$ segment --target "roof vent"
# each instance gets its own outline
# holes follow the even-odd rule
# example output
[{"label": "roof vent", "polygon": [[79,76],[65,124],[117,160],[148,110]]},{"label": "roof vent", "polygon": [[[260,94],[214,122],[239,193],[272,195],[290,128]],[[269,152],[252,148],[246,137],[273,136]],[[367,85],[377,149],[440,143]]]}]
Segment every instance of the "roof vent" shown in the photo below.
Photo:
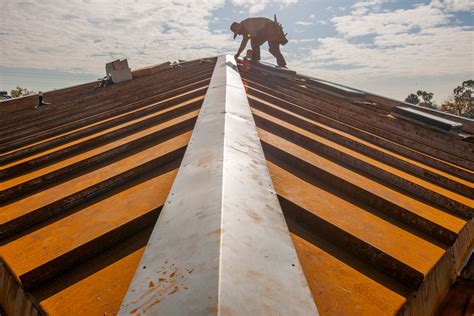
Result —
[{"label": "roof vent", "polygon": [[132,76],[131,69],[129,68],[127,59],[125,59],[119,60],[121,59],[107,63],[105,68],[106,70],[106,76],[111,79],[113,83],[118,83],[130,80],[132,79]]},{"label": "roof vent", "polygon": [[439,117],[407,107],[397,106],[393,108],[392,113],[393,116],[410,121],[414,123],[423,125],[434,128],[440,130],[450,132],[459,132],[462,130],[463,124],[449,120]]}]

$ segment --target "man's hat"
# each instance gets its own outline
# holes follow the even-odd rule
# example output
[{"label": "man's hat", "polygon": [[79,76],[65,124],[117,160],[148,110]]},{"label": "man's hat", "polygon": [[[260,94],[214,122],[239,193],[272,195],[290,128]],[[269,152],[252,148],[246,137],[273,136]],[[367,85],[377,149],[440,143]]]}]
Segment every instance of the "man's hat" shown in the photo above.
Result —
[{"label": "man's hat", "polygon": [[237,22],[233,22],[230,28],[231,31],[234,32],[234,40],[238,34],[239,30],[240,32],[241,24]]}]

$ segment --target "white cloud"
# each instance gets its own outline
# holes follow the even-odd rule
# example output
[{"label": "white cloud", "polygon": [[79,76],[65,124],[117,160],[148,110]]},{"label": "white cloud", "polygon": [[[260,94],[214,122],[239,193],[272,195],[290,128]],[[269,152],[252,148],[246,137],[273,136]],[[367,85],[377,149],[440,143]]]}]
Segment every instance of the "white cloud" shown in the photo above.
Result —
[{"label": "white cloud", "polygon": [[381,0],[368,0],[366,1],[359,1],[355,3],[352,7],[352,14],[355,15],[362,15],[366,13],[371,9],[379,9],[381,4],[387,1]]},{"label": "white cloud", "polygon": [[[227,26],[220,30],[210,30],[210,24],[217,22],[214,12],[225,5],[226,0],[124,0],[120,1],[104,0],[71,0],[62,2],[59,6],[57,0],[34,1],[30,0],[2,1],[2,17],[0,21],[0,65],[55,69],[99,74],[103,73],[105,63],[116,58],[127,57],[133,69],[169,60],[188,59],[213,56],[224,53],[235,53],[239,43],[232,40],[232,35]],[[474,76],[473,59],[473,27],[453,22],[456,12],[474,11],[474,0],[434,0],[429,4],[420,4],[401,10],[382,10],[385,0],[365,0],[346,7],[326,8],[332,14],[340,15],[330,20],[337,33],[334,37],[321,38],[317,41],[305,32],[308,28],[303,26],[308,23],[328,24],[323,20],[316,20],[316,14],[309,14],[309,22],[295,23],[293,33],[301,33],[302,39],[290,41],[295,46],[285,46],[283,50],[291,68],[338,82],[354,83],[364,78],[373,82],[380,82],[399,78],[400,84],[415,76],[447,77],[456,78]],[[244,9],[243,13],[257,14],[270,5],[285,6],[295,4],[299,0],[232,0],[226,1]],[[267,56],[264,48],[261,56]]]},{"label": "white cloud", "polygon": [[449,23],[449,16],[440,9],[425,5],[427,6],[418,6],[412,9],[400,10],[378,13],[372,13],[364,16],[350,15],[336,17],[331,20],[334,24],[337,31],[347,37],[353,37],[374,34],[397,34],[407,32],[417,27],[423,29],[423,28],[434,27]]},{"label": "white cloud", "polygon": [[[317,40],[313,38],[308,38],[310,39],[304,39],[292,40],[288,41],[291,43],[305,43],[314,42]],[[304,49],[306,49],[305,47]]]},{"label": "white cloud", "polygon": [[313,22],[298,21],[294,23],[297,25],[308,26],[313,24]]},{"label": "white cloud", "polygon": [[474,1],[470,0],[433,0],[431,6],[433,7],[453,12],[462,11],[474,11]]},{"label": "white cloud", "polygon": [[[382,11],[372,10],[374,5],[379,5],[380,1],[362,1],[352,9],[357,11],[359,7],[368,8],[368,12],[362,15],[358,12],[336,17],[331,20],[337,32],[337,36],[318,39],[318,47],[312,49],[309,56],[290,61],[291,66],[298,70],[337,82],[343,82],[357,86],[357,82],[371,82],[371,84],[384,82],[399,85],[399,95],[394,96],[401,98],[403,93],[408,94],[413,87],[404,83],[408,82],[412,85],[417,77],[423,83],[423,78],[430,78],[432,84],[438,88],[435,92],[442,94],[435,97],[440,100],[448,95],[457,84],[456,80],[465,80],[474,76],[474,53],[473,48],[474,30],[473,26],[464,26],[452,22],[454,10],[466,10],[472,8],[471,4],[466,2],[444,1],[442,6],[435,0],[432,4],[416,6],[402,10]],[[449,83],[441,84],[444,78],[451,78]],[[376,89],[365,86],[366,90],[377,91],[381,84]],[[396,87],[385,87],[387,91],[395,91]],[[418,88],[429,89],[429,86]]]},{"label": "white cloud", "polygon": [[222,6],[224,0],[176,1],[172,3],[146,0],[138,2],[132,0],[120,1],[92,1],[85,3],[79,0],[65,2],[60,5],[54,0],[46,0],[39,2],[7,2],[1,24],[1,28],[4,35],[0,37],[0,44],[2,51],[0,63],[4,65],[81,71],[86,72],[102,72],[103,65],[114,58],[129,57],[132,65],[136,67],[160,62],[164,60],[187,59],[215,55],[232,46],[230,33],[209,31],[209,25],[212,15],[212,11]]},{"label": "white cloud", "polygon": [[[430,76],[437,75],[441,76],[456,73],[474,73],[472,42],[474,31],[472,27],[453,26],[449,24],[450,14],[433,5],[419,5],[410,9],[368,14],[364,16],[347,15],[333,18],[332,21],[339,36],[330,38],[323,38],[319,40],[319,47],[312,51],[311,58],[316,61],[316,66],[326,68],[343,69],[347,75],[362,76],[398,75],[407,76],[421,75]],[[358,36],[374,36],[370,43],[358,42]],[[370,1],[370,4],[380,3],[380,1]],[[370,5],[367,0],[362,5]]]},{"label": "white cloud", "polygon": [[[215,22],[214,11],[225,6],[225,0],[176,0],[172,1],[150,0],[72,0],[63,2],[59,5],[57,0],[46,0],[38,1],[2,1],[2,17],[0,21],[0,65],[9,66],[54,69],[90,73],[103,73],[105,63],[116,58],[128,58],[131,66],[135,68],[162,62],[166,60],[189,59],[213,56],[224,53],[234,53],[239,44],[232,41],[232,34],[227,27],[221,30],[210,30],[210,24]],[[299,0],[231,0],[235,4],[249,10],[260,10],[269,4],[290,5]]]},{"label": "white cloud", "polygon": [[264,10],[266,6],[270,4],[271,3],[279,4],[283,7],[291,5],[296,3],[300,0],[231,0],[232,4],[239,6],[243,6],[248,9],[249,13],[249,15],[254,15]]},{"label": "white cloud", "polygon": [[312,60],[316,61],[316,65],[322,68],[337,65],[346,75],[353,76],[429,76],[441,76],[456,73],[474,73],[472,57],[472,49],[470,40],[474,35],[474,31],[459,27],[429,28],[420,35],[407,34],[399,35],[385,35],[377,38],[375,47],[362,44],[354,44],[343,38],[325,38],[319,40],[320,47],[311,51]]}]

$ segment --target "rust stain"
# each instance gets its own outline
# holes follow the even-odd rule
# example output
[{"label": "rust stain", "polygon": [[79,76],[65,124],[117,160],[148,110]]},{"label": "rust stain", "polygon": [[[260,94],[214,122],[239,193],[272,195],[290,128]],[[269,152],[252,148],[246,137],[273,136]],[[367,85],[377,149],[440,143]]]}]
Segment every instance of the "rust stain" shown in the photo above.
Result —
[{"label": "rust stain", "polygon": [[208,313],[211,314],[229,315],[230,315],[234,314],[230,308],[225,306],[211,306],[207,308]]},{"label": "rust stain", "polygon": [[[187,287],[183,284],[177,284],[176,279],[180,276],[178,273],[178,269],[175,264],[171,264],[171,268],[173,271],[169,274],[168,278],[163,277],[157,278],[158,284],[153,281],[149,281],[148,285],[148,289],[144,292],[142,296],[135,301],[128,304],[139,305],[134,311],[141,310],[144,314],[148,310],[153,306],[160,303],[167,295],[171,295],[177,292],[180,288],[187,289]],[[193,270],[186,269],[188,272]],[[167,260],[164,262],[167,263]]]},{"label": "rust stain", "polygon": [[256,224],[260,224],[262,221],[262,220],[261,216],[256,213],[255,211],[251,210],[247,210],[247,212],[248,216],[252,218],[252,219]]},{"label": "rust stain", "polygon": [[216,306],[211,306],[207,308],[207,309],[210,314],[216,314],[218,311],[218,307]]},{"label": "rust stain", "polygon": [[143,313],[145,314],[147,310],[154,306],[155,305],[159,304],[161,301],[162,300],[158,300],[156,301],[151,304],[147,306],[143,309]]},{"label": "rust stain", "polygon": [[179,288],[176,286],[175,286],[173,290],[167,294],[169,295],[173,294],[177,292]]},{"label": "rust stain", "polygon": [[224,231],[224,229],[222,228],[218,228],[220,229],[217,229],[208,233],[207,236],[209,236],[209,237],[222,234]]},{"label": "rust stain", "polygon": [[247,276],[253,280],[258,279],[260,279],[264,277],[264,274],[260,272],[252,270],[247,271]]},{"label": "rust stain", "polygon": [[[135,304],[143,300],[145,297],[150,296],[142,303],[140,303],[136,310],[142,310],[143,314],[148,309],[153,306],[160,303],[165,295],[169,295],[174,293],[178,290],[173,281],[168,285],[164,284],[160,284],[160,286],[156,287],[146,291],[146,295],[144,295],[137,301],[131,303]],[[172,288],[173,288],[169,293],[168,291]]]}]

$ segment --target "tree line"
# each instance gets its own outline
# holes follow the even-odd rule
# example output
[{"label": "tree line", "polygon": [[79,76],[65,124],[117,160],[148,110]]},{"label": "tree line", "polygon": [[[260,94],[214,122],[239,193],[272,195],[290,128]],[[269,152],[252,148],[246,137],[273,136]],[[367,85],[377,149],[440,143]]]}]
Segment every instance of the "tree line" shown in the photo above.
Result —
[{"label": "tree line", "polygon": [[415,93],[411,93],[405,98],[405,102],[429,108],[441,110],[441,111],[451,113],[456,115],[474,119],[474,97],[473,93],[474,85],[474,80],[467,80],[455,88],[452,95],[439,106],[433,102],[433,93],[421,90],[419,90]]},{"label": "tree line", "polygon": [[17,86],[16,88],[11,90],[10,93],[11,97],[14,98],[15,98],[23,96],[32,95],[30,94],[35,94],[36,92],[32,90],[28,90],[28,89]]}]

